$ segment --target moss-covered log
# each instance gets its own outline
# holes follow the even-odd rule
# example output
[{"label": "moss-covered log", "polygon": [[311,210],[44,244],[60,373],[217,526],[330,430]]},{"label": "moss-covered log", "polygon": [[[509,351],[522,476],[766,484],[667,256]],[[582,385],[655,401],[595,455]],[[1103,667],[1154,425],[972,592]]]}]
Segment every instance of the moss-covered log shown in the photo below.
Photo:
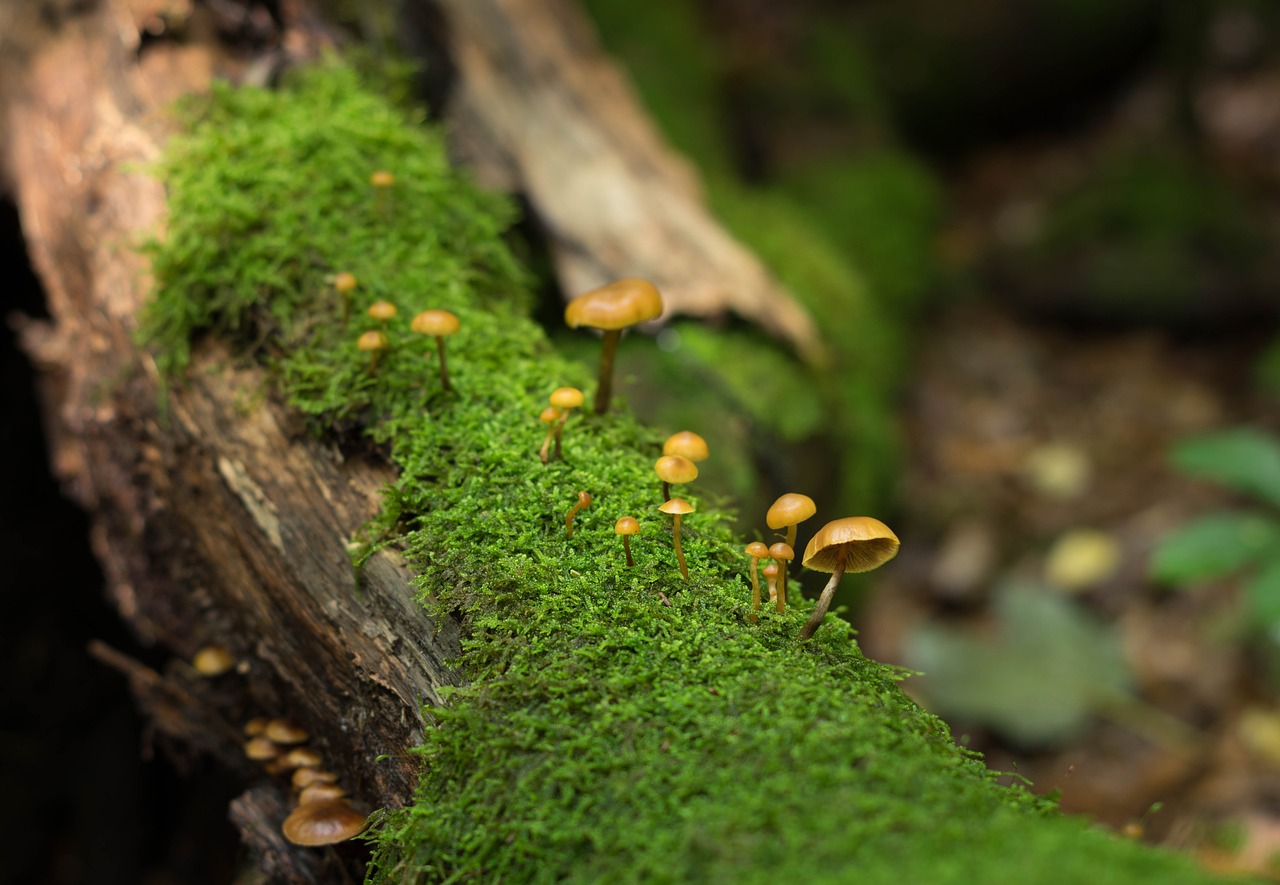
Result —
[{"label": "moss-covered log", "polygon": [[[692,491],[685,544],[692,579],[678,576],[650,467],[660,439],[625,414],[569,419],[562,460],[540,463],[538,411],[557,385],[589,386],[585,369],[555,355],[527,314],[526,284],[499,237],[510,209],[449,171],[440,142],[333,64],[295,78],[286,92],[221,89],[185,109],[186,135],[168,138],[167,98],[204,86],[218,58],[199,43],[135,52],[105,9],[70,21],[32,56],[27,83],[7,105],[7,162],[55,323],[26,327],[25,342],[45,370],[59,473],[95,516],[95,543],[124,616],[184,659],[208,639],[232,646],[249,672],[200,682],[179,663],[162,675],[102,652],[127,672],[162,729],[239,767],[238,726],[252,714],[283,713],[301,721],[360,804],[384,808],[372,878],[389,881],[1210,882],[1193,864],[1066,819],[1019,787],[1005,787],[897,688],[895,671],[861,657],[847,625],[833,617],[805,644],[795,638],[809,611],[804,603],[750,624],[746,564],[723,510]],[[282,788],[248,791],[232,812],[267,866],[280,878],[334,881],[311,849],[290,849],[274,838]],[[463,327],[450,343],[451,392],[441,389],[408,318],[429,306],[453,310]],[[611,526],[625,512],[642,521],[629,568]],[[355,346],[357,333],[382,328],[391,345],[375,364]],[[581,489],[594,495],[567,541],[563,517]],[[401,314],[383,323],[362,312],[377,297],[394,298]],[[397,189],[379,197],[367,183],[370,171],[394,169]],[[165,232],[149,250],[154,287],[138,245],[169,211]],[[362,281],[346,303],[331,281],[344,269]],[[145,308],[150,350],[135,348],[137,318]],[[151,357],[183,374],[169,390]]]}]

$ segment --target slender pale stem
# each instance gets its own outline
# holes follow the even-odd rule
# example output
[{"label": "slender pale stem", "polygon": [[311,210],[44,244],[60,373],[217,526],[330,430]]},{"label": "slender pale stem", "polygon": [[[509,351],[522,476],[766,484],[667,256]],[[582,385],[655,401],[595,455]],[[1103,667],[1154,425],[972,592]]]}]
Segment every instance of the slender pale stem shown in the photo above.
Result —
[{"label": "slender pale stem", "polygon": [[683,577],[686,581],[690,580],[685,557],[683,553],[681,542],[681,515],[677,513],[673,515],[674,521],[674,546],[680,569]]},{"label": "slender pale stem", "polygon": [[835,592],[845,570],[845,556],[842,552],[829,581],[822,591],[812,615],[800,632],[797,638],[803,641],[809,639],[816,631],[821,624],[828,610]]},{"label": "slender pale stem", "polygon": [[778,580],[776,602],[776,613],[781,614],[785,613],[786,597],[786,567],[787,563],[784,561],[774,560],[778,567]]},{"label": "slender pale stem", "polygon": [[615,358],[618,345],[621,335],[621,330],[606,330],[603,336],[598,384],[594,404],[594,410],[597,415],[603,415],[608,409],[610,404]]},{"label": "slender pale stem", "polygon": [[[553,422],[548,427],[547,435],[541,448],[540,453],[541,463],[548,464],[551,443],[556,434],[556,429],[557,425]],[[557,446],[557,455],[559,454]]]},{"label": "slender pale stem", "polygon": [[555,440],[554,456],[557,460],[562,458],[562,451],[561,440],[562,430],[571,412],[571,408],[565,408],[561,418],[553,425]]},{"label": "slender pale stem", "polygon": [[630,547],[629,535],[623,535],[624,548],[626,556],[627,567],[633,567],[634,563]]},{"label": "slender pale stem", "polygon": [[[789,563],[786,562],[779,563],[781,571],[779,588],[779,594],[784,606],[787,594]],[[798,524],[793,524],[787,527],[787,531],[785,539],[785,543],[794,550]]]},{"label": "slender pale stem", "polygon": [[441,380],[443,389],[447,392],[451,391],[451,387],[448,374],[445,352],[445,344],[443,336],[435,336],[437,341]]},{"label": "slender pale stem", "polygon": [[761,605],[761,599],[758,575],[758,566],[759,560],[754,556],[752,556],[751,573],[753,594],[752,595],[752,613],[748,619],[753,623],[758,621],[758,615]]}]

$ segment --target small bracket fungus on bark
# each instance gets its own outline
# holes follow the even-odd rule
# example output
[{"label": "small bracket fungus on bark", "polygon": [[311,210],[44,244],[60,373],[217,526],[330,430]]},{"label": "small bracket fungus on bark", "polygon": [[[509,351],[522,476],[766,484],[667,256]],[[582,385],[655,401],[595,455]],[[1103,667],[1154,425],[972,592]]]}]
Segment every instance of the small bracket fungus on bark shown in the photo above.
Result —
[{"label": "small bracket fungus on bark", "polygon": [[659,291],[651,283],[641,279],[630,278],[619,280],[578,296],[566,306],[565,324],[574,329],[584,326],[601,330],[603,335],[598,384],[594,404],[594,412],[599,416],[607,411],[610,403],[615,357],[622,331],[629,327],[660,317],[664,307]]},{"label": "small bracket fungus on bark", "polygon": [[832,577],[822,591],[812,615],[797,637],[805,641],[812,636],[823,620],[842,576],[846,572],[858,573],[873,570],[894,557],[899,550],[900,540],[883,522],[871,517],[847,517],[827,523],[808,543],[802,563],[804,567],[817,571],[831,573]]},{"label": "small bracket fungus on bark", "polygon": [[444,391],[449,392],[451,388],[447,368],[444,338],[458,332],[460,328],[459,318],[451,312],[440,309],[429,309],[416,315],[411,322],[411,330],[416,333],[434,337],[437,344],[441,381]]}]

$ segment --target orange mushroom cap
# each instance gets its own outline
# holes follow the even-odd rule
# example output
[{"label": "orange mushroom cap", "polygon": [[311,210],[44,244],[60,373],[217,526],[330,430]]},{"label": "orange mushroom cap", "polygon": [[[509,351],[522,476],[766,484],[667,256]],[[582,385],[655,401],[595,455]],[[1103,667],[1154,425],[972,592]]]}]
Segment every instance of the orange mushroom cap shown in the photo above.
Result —
[{"label": "orange mushroom cap", "polygon": [[757,541],[753,541],[747,545],[744,552],[757,559],[763,559],[769,557],[769,548],[763,542]]},{"label": "orange mushroom cap", "polygon": [[386,335],[379,331],[367,331],[358,338],[356,346],[358,350],[374,351],[386,348],[388,344],[388,340]]},{"label": "orange mushroom cap", "polygon": [[682,484],[691,482],[698,477],[698,467],[686,457],[678,455],[665,455],[656,460],[654,467],[655,472],[660,480],[667,483]]},{"label": "orange mushroom cap", "polygon": [[663,444],[663,455],[677,455],[685,457],[694,462],[699,462],[705,460],[709,457],[709,448],[704,438],[698,434],[691,431],[685,430],[672,434]]},{"label": "orange mushroom cap", "polygon": [[377,170],[370,175],[370,184],[379,188],[386,188],[392,186],[395,182],[395,177],[393,173],[387,170]]},{"label": "orange mushroom cap", "polygon": [[778,529],[801,523],[816,514],[816,505],[810,497],[797,493],[787,493],[780,496],[770,507],[766,515],[766,522],[770,529]]},{"label": "orange mushroom cap", "polygon": [[618,519],[615,524],[615,533],[618,535],[633,535],[638,534],[640,530],[640,526],[638,522],[634,517],[628,516],[623,516]]},{"label": "orange mushroom cap", "polygon": [[579,408],[585,401],[585,397],[581,390],[573,387],[561,387],[552,392],[549,399],[552,406],[562,409]]},{"label": "orange mushroom cap", "polygon": [[886,524],[872,517],[847,517],[828,522],[808,543],[802,563],[805,567],[815,571],[830,573],[835,571],[840,560],[844,559],[846,572],[854,573],[871,571],[894,557],[899,550],[900,540]]},{"label": "orange mushroom cap", "polygon": [[675,515],[684,515],[695,512],[695,508],[685,500],[677,497],[674,497],[659,506],[659,510],[664,513]]},{"label": "orange mushroom cap", "polygon": [[449,311],[438,309],[429,309],[416,315],[411,322],[411,330],[416,333],[433,336],[446,336],[454,334],[460,329],[460,321],[458,317]]},{"label": "orange mushroom cap", "polygon": [[619,330],[659,317],[664,309],[663,301],[657,289],[646,280],[635,278],[626,278],[587,292],[573,299],[567,306],[565,312],[565,323],[571,328],[582,326],[608,331]]},{"label": "orange mushroom cap", "polygon": [[328,845],[348,840],[364,829],[366,817],[358,813],[345,801],[340,799],[300,805],[286,818],[282,826],[283,835],[293,844],[308,846]]},{"label": "orange mushroom cap", "polygon": [[777,542],[768,548],[767,552],[769,557],[773,559],[788,562],[794,559],[795,555],[793,548],[784,542]]},{"label": "orange mushroom cap", "polygon": [[333,284],[336,290],[344,293],[354,290],[358,284],[358,281],[355,275],[349,272],[339,272],[333,278]]}]

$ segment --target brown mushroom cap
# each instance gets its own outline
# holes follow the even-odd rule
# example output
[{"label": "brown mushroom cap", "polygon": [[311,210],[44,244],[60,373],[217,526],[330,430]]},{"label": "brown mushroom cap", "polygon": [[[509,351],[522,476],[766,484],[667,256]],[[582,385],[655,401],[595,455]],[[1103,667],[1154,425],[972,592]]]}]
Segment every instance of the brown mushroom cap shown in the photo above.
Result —
[{"label": "brown mushroom cap", "polygon": [[770,507],[766,515],[766,522],[770,529],[778,529],[801,523],[816,514],[816,505],[810,497],[797,493],[786,493],[779,497]]},{"label": "brown mushroom cap", "polygon": [[640,526],[638,522],[634,517],[628,516],[623,516],[618,519],[615,524],[615,533],[618,535],[633,535],[638,534],[640,530]]},{"label": "brown mushroom cap", "polygon": [[280,754],[280,749],[276,744],[264,737],[254,736],[244,743],[243,750],[246,758],[257,761],[264,761],[276,758]]},{"label": "brown mushroom cap", "polygon": [[392,186],[395,182],[395,177],[393,173],[387,170],[377,170],[370,175],[370,184],[379,188],[386,188]]},{"label": "brown mushroom cap", "polygon": [[201,648],[196,652],[192,660],[193,667],[200,675],[211,678],[226,673],[235,667],[237,659],[225,648],[218,645],[209,645]]},{"label": "brown mushroom cap", "polygon": [[411,322],[411,328],[413,332],[431,336],[448,336],[457,332],[460,328],[459,318],[451,312],[440,309],[429,309],[416,315]]},{"label": "brown mushroom cap", "polygon": [[659,510],[664,513],[675,515],[685,515],[694,512],[695,508],[682,498],[674,497],[659,506]]},{"label": "brown mushroom cap", "polygon": [[561,409],[568,409],[581,407],[586,400],[581,390],[573,387],[561,387],[552,392],[549,399],[552,406]]},{"label": "brown mushroom cap", "polygon": [[769,555],[769,548],[763,542],[755,541],[747,545],[744,552],[753,557],[759,559],[767,558]]},{"label": "brown mushroom cap", "polygon": [[294,771],[291,781],[294,788],[300,790],[319,783],[335,783],[338,776],[332,772],[321,770],[315,767],[304,767]]},{"label": "brown mushroom cap", "polygon": [[383,333],[379,331],[367,331],[362,334],[357,341],[357,349],[362,350],[380,350],[387,347],[388,341],[387,336]]},{"label": "brown mushroom cap", "polygon": [[264,734],[269,720],[265,717],[254,717],[244,724],[243,731],[247,737],[258,737]]},{"label": "brown mushroom cap", "polygon": [[705,460],[709,457],[709,448],[704,438],[694,432],[685,430],[672,434],[663,444],[663,455],[677,455],[682,456],[694,462],[699,462]]},{"label": "brown mushroom cap", "polygon": [[655,462],[654,467],[655,472],[660,480],[667,483],[680,484],[691,482],[698,477],[698,468],[691,460],[686,457],[678,455],[664,455]]},{"label": "brown mushroom cap", "polygon": [[380,299],[371,304],[367,311],[368,316],[374,319],[384,321],[391,319],[397,314],[398,310],[395,305],[388,301]]},{"label": "brown mushroom cap", "polygon": [[322,764],[323,758],[318,751],[308,747],[295,747],[285,754],[283,761],[291,768],[316,768]]},{"label": "brown mushroom cap", "polygon": [[333,278],[332,282],[336,290],[343,293],[349,292],[356,288],[358,281],[355,275],[349,272],[344,271],[336,274]]},{"label": "brown mushroom cap", "polygon": [[620,330],[661,316],[664,306],[658,290],[645,279],[629,278],[616,281],[578,296],[567,305],[565,312],[565,323],[571,328],[585,326],[607,331]]},{"label": "brown mushroom cap", "polygon": [[777,577],[780,570],[776,563],[771,562],[762,568],[762,574],[769,579],[773,579]]},{"label": "brown mushroom cap", "polygon": [[805,550],[803,565],[811,570],[829,573],[834,572],[841,557],[845,557],[845,572],[855,573],[869,571],[876,568],[891,559],[897,554],[900,544],[898,537],[883,522],[871,517],[847,517],[829,522],[811,539]]},{"label": "brown mushroom cap", "polygon": [[309,740],[310,735],[306,730],[291,721],[277,718],[268,722],[264,733],[265,737],[277,744],[286,745],[303,743]]},{"label": "brown mushroom cap", "polygon": [[769,557],[775,560],[786,562],[793,560],[795,556],[793,548],[784,542],[777,542],[768,548],[767,553]]},{"label": "brown mushroom cap", "polygon": [[540,413],[539,420],[545,424],[551,424],[558,420],[561,416],[561,411],[552,406],[548,406]]},{"label": "brown mushroom cap", "polygon": [[325,801],[330,801],[342,799],[346,796],[346,791],[340,786],[335,783],[318,782],[310,785],[300,791],[297,802],[300,806]]},{"label": "brown mushroom cap", "polygon": [[286,818],[282,826],[283,834],[291,843],[306,846],[328,845],[348,840],[364,829],[366,817],[358,813],[345,801],[340,799],[300,805]]}]

